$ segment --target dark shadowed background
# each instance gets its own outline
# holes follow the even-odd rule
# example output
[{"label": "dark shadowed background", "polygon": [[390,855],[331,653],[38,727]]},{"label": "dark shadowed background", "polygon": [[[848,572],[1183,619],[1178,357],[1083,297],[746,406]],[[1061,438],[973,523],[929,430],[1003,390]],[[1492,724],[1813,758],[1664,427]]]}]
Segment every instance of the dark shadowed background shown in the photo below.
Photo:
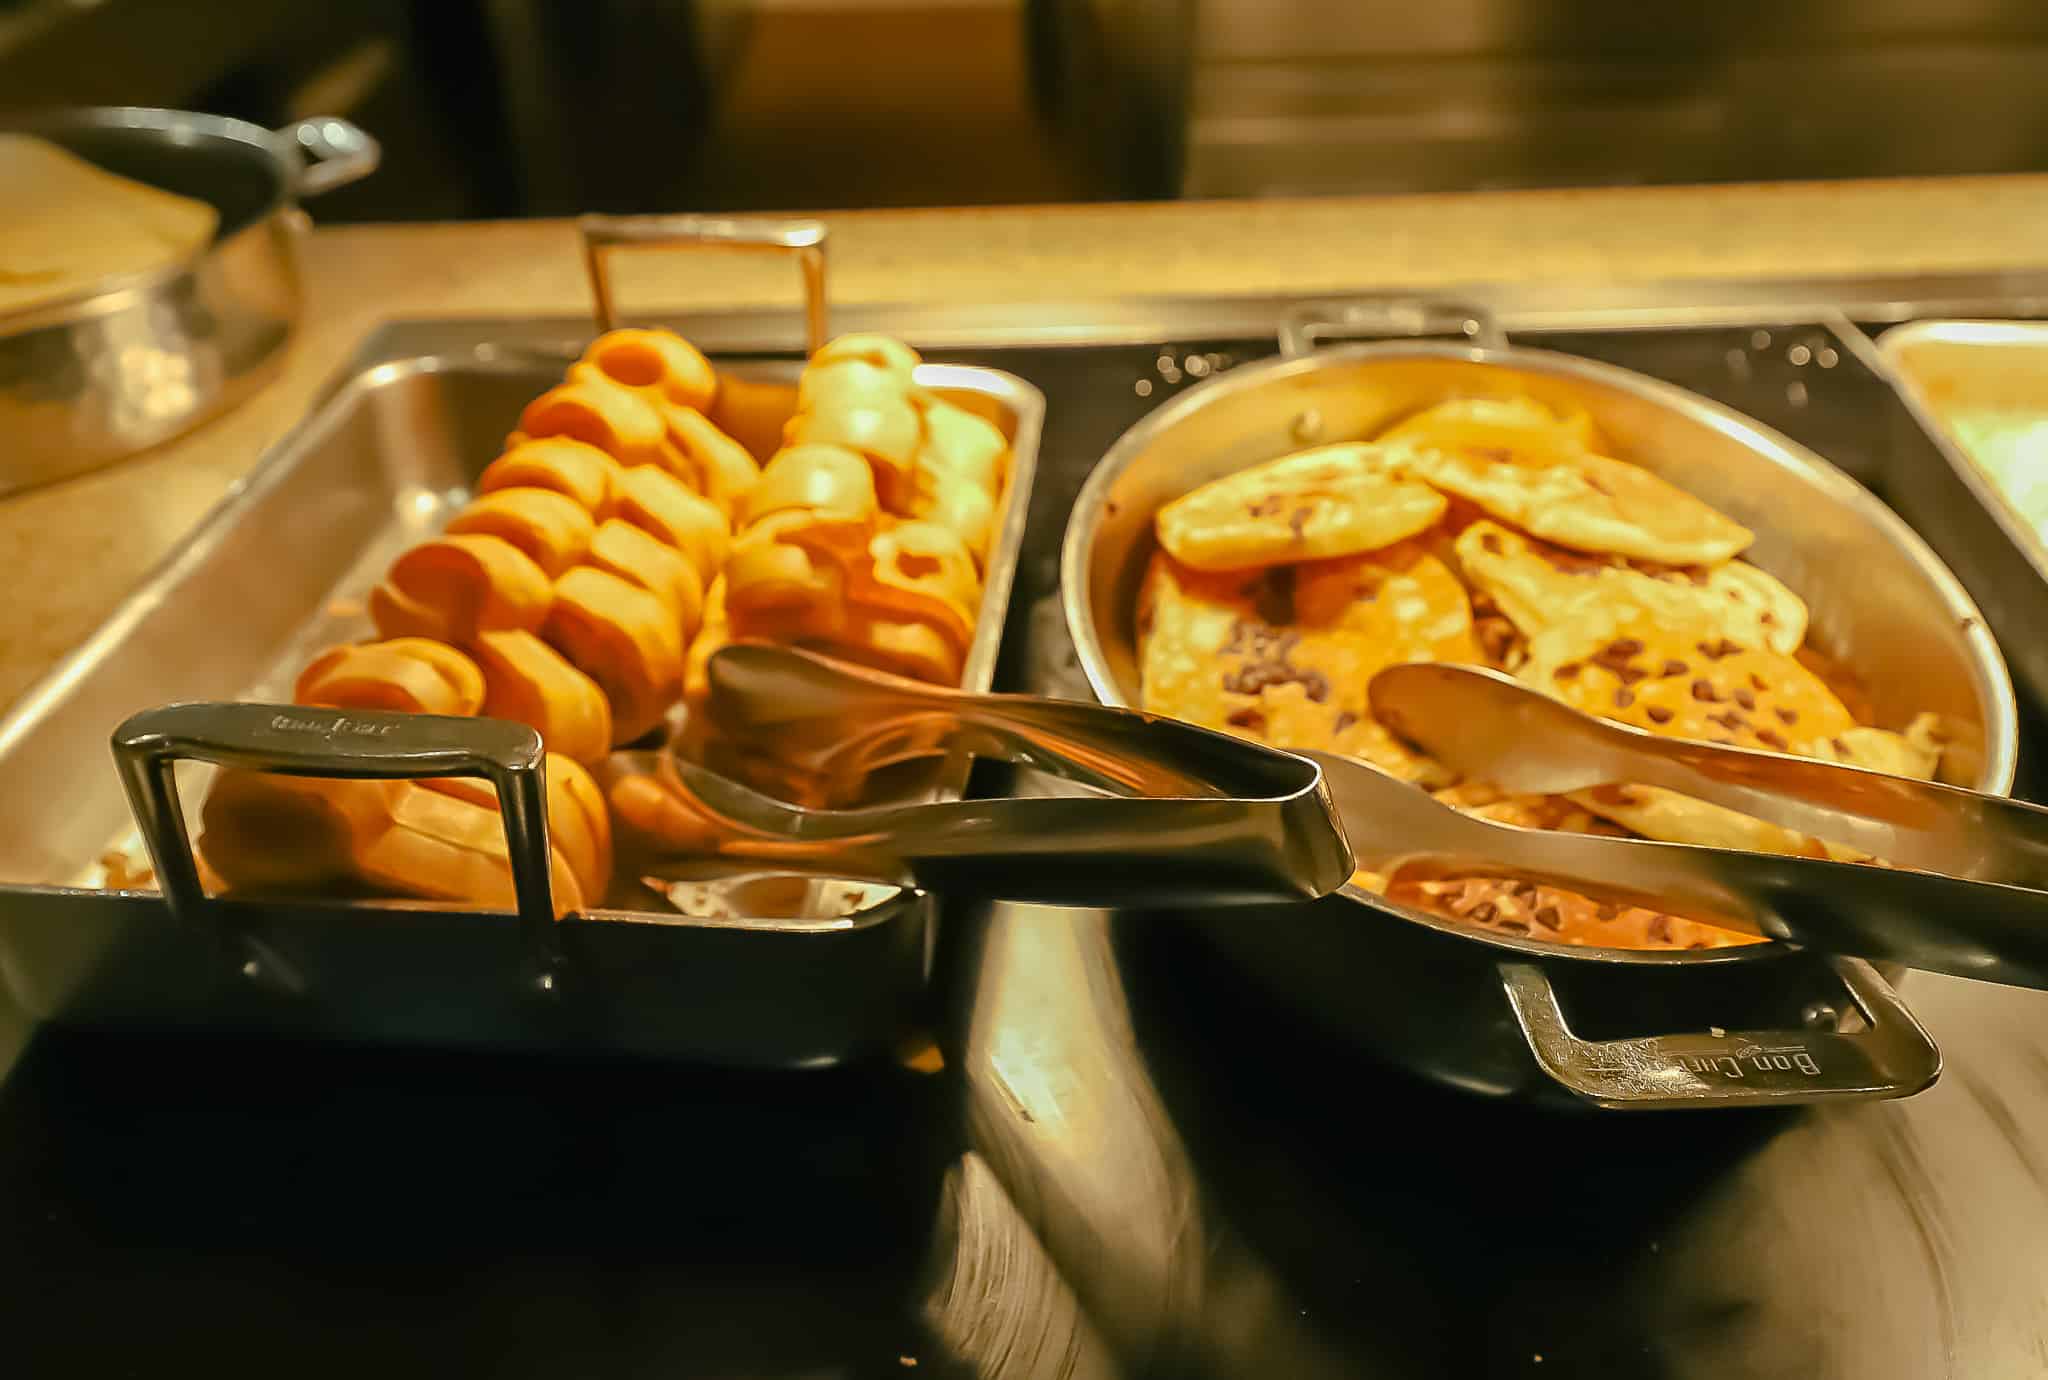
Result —
[{"label": "dark shadowed background", "polygon": [[322,203],[322,220],[548,215],[584,210],[775,209],[1433,190],[2039,170],[2048,164],[2048,8],[2025,0],[1739,0],[1712,5],[1648,5],[1626,0],[748,0],[358,0],[346,5],[234,0],[0,0],[0,109],[83,103],[156,104],[210,110],[276,125],[314,112],[349,116],[385,141],[384,171]]}]

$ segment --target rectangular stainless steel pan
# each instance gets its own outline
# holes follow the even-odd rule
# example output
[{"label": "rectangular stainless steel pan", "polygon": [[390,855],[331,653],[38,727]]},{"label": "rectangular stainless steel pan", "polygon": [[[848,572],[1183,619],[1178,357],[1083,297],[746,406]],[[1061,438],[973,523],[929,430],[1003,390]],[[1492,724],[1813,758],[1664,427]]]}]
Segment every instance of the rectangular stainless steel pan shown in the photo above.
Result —
[{"label": "rectangular stainless steel pan", "polygon": [[[155,891],[108,891],[72,886],[128,825],[129,812],[108,753],[108,734],[131,712],[176,700],[289,699],[290,677],[313,648],[367,633],[361,600],[392,555],[441,524],[500,446],[525,402],[559,380],[565,359],[480,346],[469,351],[387,361],[358,374],[277,448],[113,617],[0,724],[0,978],[30,1017],[101,1026],[267,1029],[327,1037],[462,1045],[597,1049],[771,1065],[830,1063],[888,1042],[925,984],[933,920],[930,898],[914,892],[850,917],[701,919],[597,910],[563,922],[564,981],[557,997],[538,1001],[518,977],[522,953],[516,916],[398,904],[212,902],[206,909],[275,956],[286,985],[241,982],[208,933],[176,925]],[[926,364],[917,379],[992,417],[1011,437],[1014,460],[963,685],[990,688],[1024,527],[1044,403],[1030,383],[992,369]],[[795,391],[796,361],[720,364],[758,404]]]},{"label": "rectangular stainless steel pan", "polygon": [[1895,501],[1964,582],[1984,612],[2035,705],[2048,707],[2048,537],[2012,503],[1983,465],[1966,450],[1955,424],[1959,417],[1991,411],[2008,414],[2032,411],[2048,422],[2048,323],[1931,320],[1894,327],[1877,338],[1875,364],[1896,388],[1904,407],[1894,416],[1886,479]]}]

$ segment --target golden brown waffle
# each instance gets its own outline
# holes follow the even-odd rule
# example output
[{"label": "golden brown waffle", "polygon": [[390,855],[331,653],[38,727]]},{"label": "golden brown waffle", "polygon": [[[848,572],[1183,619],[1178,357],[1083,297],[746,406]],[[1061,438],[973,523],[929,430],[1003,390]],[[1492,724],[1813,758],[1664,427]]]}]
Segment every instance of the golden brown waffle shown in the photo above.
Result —
[{"label": "golden brown waffle", "polygon": [[[666,331],[622,330],[598,339],[564,379],[525,407],[504,453],[483,470],[476,497],[435,537],[401,554],[371,594],[369,608],[383,640],[326,651],[304,671],[297,692],[308,703],[510,718],[536,728],[551,752],[550,821],[567,880],[557,890],[577,903],[602,896],[611,870],[610,810],[582,766],[663,728],[686,692],[700,695],[709,654],[735,637],[776,637],[930,680],[957,681],[973,633],[984,553],[1007,468],[1008,442],[992,424],[916,387],[916,354],[882,337],[847,337],[824,348],[804,373],[789,442],[765,468],[711,420],[723,383],[698,350]],[[221,796],[218,837],[229,882],[334,879],[415,896],[484,901],[507,896],[502,835],[489,789],[468,781],[270,787],[239,780]],[[612,792],[668,846],[709,847],[716,832],[668,794],[641,791],[627,781]],[[269,798],[291,842],[265,865],[224,832],[247,827]]]}]

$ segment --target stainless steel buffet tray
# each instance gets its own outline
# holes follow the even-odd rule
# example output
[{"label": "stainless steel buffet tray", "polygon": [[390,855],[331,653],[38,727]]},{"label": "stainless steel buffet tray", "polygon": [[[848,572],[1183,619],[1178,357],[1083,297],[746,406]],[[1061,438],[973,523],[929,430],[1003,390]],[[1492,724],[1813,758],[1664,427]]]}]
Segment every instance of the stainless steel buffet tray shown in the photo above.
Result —
[{"label": "stainless steel buffet tray", "polygon": [[[225,1026],[395,1040],[650,1050],[753,1063],[828,1062],[887,1040],[923,983],[932,929],[924,908],[822,923],[587,917],[561,927],[570,962],[559,1002],[536,1007],[513,977],[522,956],[513,918],[405,907],[221,905],[220,926],[306,956],[317,980],[299,1001],[242,985],[219,962],[213,938],[176,931],[157,896],[65,887],[127,823],[106,737],[128,712],[169,699],[243,694],[282,668],[311,614],[358,569],[373,538],[428,525],[397,500],[443,504],[497,445],[517,407],[590,336],[590,321],[567,317],[391,323],[370,336],[331,394],[332,405],[285,441],[104,628],[0,721],[0,761],[13,770],[0,800],[0,1067],[22,1034],[15,999],[37,1017],[127,1027]],[[1923,438],[1886,456],[1877,419],[1894,403],[1864,331],[1925,317],[2048,314],[2048,273],[1851,280],[1468,283],[1444,291],[1487,304],[1516,335],[1654,374],[1718,398],[1815,447],[1907,509],[1988,610],[1999,596],[1908,496],[1911,468],[1942,464]],[[1271,349],[1270,324],[1292,299],[1185,298],[1056,303],[846,306],[832,312],[837,331],[877,330],[1026,373],[1058,399],[1038,473],[1036,530],[1013,599],[1033,613],[1009,629],[1002,688],[1087,696],[1059,615],[1052,549],[1083,476],[1109,438],[1210,369]],[[1043,398],[1007,374],[985,377],[1015,426],[1018,463],[969,683],[987,684],[1033,471]],[[701,347],[725,359],[800,350],[808,323],[785,308],[695,314],[673,323]],[[2031,675],[2029,642],[2003,634],[2021,674]]]},{"label": "stainless steel buffet tray", "polygon": [[[29,1017],[98,1027],[259,1029],[335,1038],[493,1047],[580,1048],[767,1065],[823,1065],[883,1046],[899,1033],[928,976],[934,915],[930,897],[909,891],[848,916],[713,918],[596,909],[561,922],[562,979],[550,994],[521,981],[520,927],[516,915],[395,903],[213,900],[181,925],[155,891],[75,886],[129,825],[129,811],[108,755],[108,735],[131,712],[177,700],[288,699],[292,675],[317,646],[367,635],[362,599],[394,554],[439,526],[502,444],[525,402],[558,381],[574,350],[506,349],[487,342],[481,327],[468,348],[370,363],[276,448],[106,624],[0,724],[0,980]],[[917,379],[990,416],[1011,438],[1014,462],[963,682],[969,690],[991,687],[1029,502],[1045,400],[1032,384],[993,369],[929,364]],[[719,362],[761,410],[785,391],[792,411],[799,362]],[[943,789],[964,785],[964,762]]]},{"label": "stainless steel buffet tray", "polygon": [[1875,363],[1891,381],[1904,405],[1893,421],[1894,444],[1886,476],[1901,505],[1971,588],[2034,702],[2048,706],[2048,517],[2042,486],[2048,474],[2034,476],[2031,494],[2018,486],[2027,476],[1995,473],[1990,457],[1977,451],[1967,431],[1982,431],[1975,444],[2003,441],[2015,469],[2048,452],[2048,322],[1925,320],[1888,328],[1874,342]]}]

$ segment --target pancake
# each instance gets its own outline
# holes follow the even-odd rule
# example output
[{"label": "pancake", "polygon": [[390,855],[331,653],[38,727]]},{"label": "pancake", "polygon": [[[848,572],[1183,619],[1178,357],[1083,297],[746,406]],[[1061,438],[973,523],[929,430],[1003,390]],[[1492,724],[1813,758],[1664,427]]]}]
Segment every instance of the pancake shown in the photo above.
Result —
[{"label": "pancake", "polygon": [[1477,661],[1469,601],[1448,568],[1414,541],[1369,554],[1233,575],[1191,571],[1162,552],[1155,556],[1140,598],[1142,708],[1277,745],[1326,749],[1361,758],[1407,780],[1441,781],[1438,765],[1401,744],[1370,713],[1365,689],[1375,671],[1401,661]]},{"label": "pancake", "polygon": [[1848,710],[1822,679],[1796,659],[1768,650],[1744,649],[1728,638],[1703,637],[1662,626],[1643,609],[1627,606],[1594,609],[1531,639],[1528,659],[1517,678],[1581,710],[1668,736],[1792,753],[1817,739],[1829,739],[1857,726]]},{"label": "pancake", "polygon": [[1852,727],[1828,738],[1813,740],[1802,745],[1801,754],[1901,777],[1930,780],[1936,777],[1942,750],[1929,736],[1931,715],[1921,715],[1904,734],[1869,726]]},{"label": "pancake", "polygon": [[[1573,803],[1645,837],[1671,842],[1857,862],[1873,861],[1868,854],[1842,844],[1820,839],[1668,790],[1640,785],[1604,786],[1571,795]],[[1916,779],[1932,778],[1939,754],[1899,734],[1875,727],[1856,726],[1831,737],[1800,745],[1802,754]]]},{"label": "pancake", "polygon": [[1160,543],[1183,566],[1202,571],[1236,571],[1289,562],[1336,557],[1381,549],[1431,528],[1446,511],[1446,499],[1428,486],[1399,476],[1381,448],[1359,443],[1321,447],[1282,457],[1211,481],[1159,509],[1154,522]]},{"label": "pancake", "polygon": [[1389,899],[1469,924],[1505,933],[1579,946],[1661,950],[1713,948],[1760,942],[1754,937],[1646,908],[1600,902],[1579,894],[1533,883],[1489,877],[1419,881],[1398,879],[1385,891]]},{"label": "pancake", "polygon": [[[1536,639],[1522,678],[1581,709],[1664,735],[1816,757],[1922,778],[1932,775],[1938,755],[1900,734],[1859,724],[1823,680],[1797,659],[1769,651],[1741,649],[1728,640],[1696,640],[1689,649],[1681,636],[1654,628],[1641,614],[1625,620],[1608,612],[1561,627]],[[1573,802],[1644,837],[1686,844],[1867,862],[1867,854],[1660,788],[1622,783],[1572,794]]]},{"label": "pancake", "polygon": [[1399,468],[1444,493],[1469,500],[1493,517],[1574,550],[1621,555],[1670,565],[1715,564],[1737,556],[1753,540],[1750,531],[1681,489],[1639,467],[1591,453],[1559,453],[1527,461],[1500,447],[1459,450],[1418,448],[1400,451]]},{"label": "pancake", "polygon": [[1662,788],[1632,784],[1606,785],[1571,794],[1570,799],[1583,808],[1645,838],[1708,847],[1850,861],[1867,861],[1866,854]]},{"label": "pancake", "polygon": [[1456,449],[1474,448],[1507,449],[1526,459],[1590,451],[1604,454],[1605,440],[1583,409],[1561,418],[1530,397],[1451,399],[1410,416],[1378,436],[1381,442],[1405,442],[1417,448]]},{"label": "pancake", "polygon": [[1807,608],[1788,588],[1767,573],[1737,560],[1710,567],[1643,567],[1618,556],[1591,556],[1525,535],[1486,519],[1467,525],[1453,544],[1459,572],[1476,593],[1487,595],[1526,637],[1572,620],[1595,606],[1639,606],[1666,627],[1790,654],[1802,644],[1807,626]]},{"label": "pancake", "polygon": [[1619,831],[1606,827],[1592,814],[1563,796],[1509,794],[1489,782],[1467,780],[1432,792],[1435,799],[1462,812],[1492,821],[1523,828],[1549,829],[1578,833],[1614,833]]}]

